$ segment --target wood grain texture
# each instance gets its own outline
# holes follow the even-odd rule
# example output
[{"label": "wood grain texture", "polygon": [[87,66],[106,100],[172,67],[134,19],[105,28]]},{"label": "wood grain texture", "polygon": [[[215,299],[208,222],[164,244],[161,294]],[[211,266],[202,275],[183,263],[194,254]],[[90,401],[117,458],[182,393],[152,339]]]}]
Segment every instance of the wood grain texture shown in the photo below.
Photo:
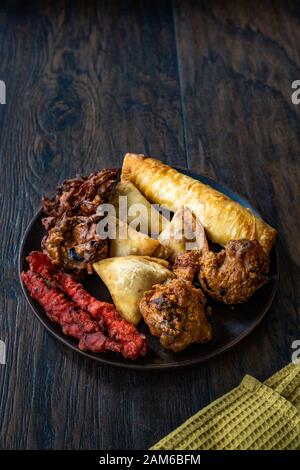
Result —
[{"label": "wood grain texture", "polygon": [[232,386],[233,380],[237,382],[240,376],[247,372],[259,378],[264,378],[290,360],[292,351],[291,344],[299,335],[299,271],[300,253],[297,238],[300,232],[299,191],[300,172],[299,163],[299,108],[291,103],[291,83],[299,74],[299,12],[291,2],[289,6],[278,3],[256,2],[254,6],[248,2],[200,2],[177,2],[175,11],[177,40],[188,160],[191,167],[214,177],[248,198],[270,224],[279,230],[278,245],[280,252],[281,277],[278,295],[265,322],[241,345],[230,353],[230,373],[224,373],[228,363],[225,357],[211,363],[209,367],[208,385],[214,399]]},{"label": "wood grain texture", "polygon": [[[115,2],[51,1],[31,3],[18,1],[0,5],[0,78],[7,84],[7,104],[0,107],[1,296],[0,338],[7,342],[7,365],[0,367],[0,448],[11,449],[86,449],[147,448],[199,409],[238,384],[246,372],[262,380],[291,359],[291,342],[299,336],[299,267],[300,263],[299,228],[299,166],[300,108],[291,103],[291,81],[300,78],[300,11],[296,3],[242,2]],[[281,276],[279,292],[270,313],[260,327],[236,348],[205,365],[179,371],[147,373],[118,370],[95,364],[66,349],[46,333],[34,317],[23,299],[17,276],[17,258],[21,237],[44,192],[50,194],[63,178],[107,166],[119,165],[126,151],[147,153],[178,166],[185,166],[218,179],[248,198],[271,224],[278,228],[281,265]]]}]

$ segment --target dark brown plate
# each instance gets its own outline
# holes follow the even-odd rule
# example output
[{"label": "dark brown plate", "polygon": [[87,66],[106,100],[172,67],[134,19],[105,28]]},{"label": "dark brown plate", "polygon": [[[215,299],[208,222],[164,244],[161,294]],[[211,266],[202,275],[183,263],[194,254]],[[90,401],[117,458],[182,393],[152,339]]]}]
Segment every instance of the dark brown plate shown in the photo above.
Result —
[{"label": "dark brown plate", "polygon": [[[118,367],[147,370],[176,368],[203,362],[222,353],[237,344],[251,332],[261,321],[267,312],[274,298],[278,283],[278,259],[276,247],[271,250],[270,277],[269,282],[254,294],[247,303],[231,307],[220,303],[209,301],[213,311],[212,319],[213,333],[213,339],[208,345],[193,345],[179,353],[174,353],[161,347],[158,339],[151,335],[146,325],[141,322],[139,329],[146,334],[148,345],[148,351],[146,356],[135,361],[129,361],[114,353],[97,354],[81,351],[77,346],[77,341],[64,335],[58,325],[50,321],[41,306],[31,298],[21,282],[24,294],[34,313],[48,331],[64,344],[80,354],[99,362]],[[26,256],[33,250],[39,250],[44,231],[41,222],[43,214],[41,209],[31,221],[27,229],[22,242],[19,257],[19,273],[27,268]],[[198,175],[186,170],[180,169],[181,172],[190,176],[213,187],[243,205],[250,208],[257,213],[253,207],[244,199],[224,186],[204,176]],[[111,301],[108,290],[97,275],[92,275],[83,283],[87,291],[101,300]]]}]

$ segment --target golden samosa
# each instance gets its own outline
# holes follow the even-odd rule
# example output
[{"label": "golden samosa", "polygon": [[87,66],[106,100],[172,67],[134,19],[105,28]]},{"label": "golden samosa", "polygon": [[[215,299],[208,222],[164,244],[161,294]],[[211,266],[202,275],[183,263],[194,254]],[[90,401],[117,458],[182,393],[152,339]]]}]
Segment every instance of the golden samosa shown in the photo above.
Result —
[{"label": "golden samosa", "polygon": [[118,311],[122,317],[131,323],[137,325],[141,318],[139,304],[144,292],[152,288],[152,286],[158,283],[162,283],[168,279],[173,278],[174,274],[167,268],[168,264],[166,261],[153,258],[133,255],[131,256],[108,258],[93,264],[95,270],[107,287]]},{"label": "golden samosa", "polygon": [[117,257],[131,255],[152,256],[155,251],[159,247],[160,243],[159,241],[154,239],[143,233],[139,232],[132,228],[124,222],[114,217],[110,216],[107,223],[115,225],[115,237],[110,238],[110,247],[109,251],[110,257]]},{"label": "golden samosa", "polygon": [[[117,185],[111,200],[111,202],[114,206],[116,210],[116,216],[124,221],[126,216],[126,223],[131,224],[138,219],[140,220],[139,231],[140,231],[153,237],[157,236],[161,232],[168,221],[162,214],[155,210],[155,209],[132,182],[128,181],[120,181]],[[127,203],[123,205],[122,201],[125,196],[127,199]]]},{"label": "golden samosa", "polygon": [[179,254],[187,250],[201,250],[208,251],[208,245],[204,229],[201,223],[197,219],[188,207],[181,207],[174,215],[171,222],[169,224],[161,233],[158,238],[158,239],[162,246],[168,249],[170,254],[170,259],[173,263]]}]

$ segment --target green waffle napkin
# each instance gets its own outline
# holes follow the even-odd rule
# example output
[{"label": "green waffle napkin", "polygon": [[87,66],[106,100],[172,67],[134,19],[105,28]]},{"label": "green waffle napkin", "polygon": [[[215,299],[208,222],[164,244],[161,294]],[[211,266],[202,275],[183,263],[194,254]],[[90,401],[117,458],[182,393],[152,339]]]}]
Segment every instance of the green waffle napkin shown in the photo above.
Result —
[{"label": "green waffle napkin", "polygon": [[291,363],[263,383],[250,376],[246,375],[239,386],[198,412],[179,427],[161,440],[150,449],[154,450],[206,450],[210,449],[225,450],[276,450],[288,449],[293,450],[300,449],[300,364],[295,365]]}]

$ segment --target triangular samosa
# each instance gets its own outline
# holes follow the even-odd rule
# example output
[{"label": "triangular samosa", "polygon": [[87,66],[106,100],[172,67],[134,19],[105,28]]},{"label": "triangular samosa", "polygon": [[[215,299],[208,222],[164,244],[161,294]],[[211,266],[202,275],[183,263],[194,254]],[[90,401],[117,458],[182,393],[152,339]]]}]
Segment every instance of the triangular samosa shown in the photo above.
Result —
[{"label": "triangular samosa", "polygon": [[109,217],[107,222],[115,225],[115,238],[110,238],[110,248],[109,252],[111,257],[119,257],[123,256],[132,255],[151,256],[159,246],[160,242],[154,239],[143,233],[138,232],[129,226],[124,222],[114,217]]},{"label": "triangular samosa", "polygon": [[139,304],[144,292],[152,288],[154,284],[162,283],[169,278],[173,278],[174,274],[165,267],[166,262],[158,261],[154,258],[138,256],[125,256],[105,259],[93,264],[95,270],[107,287],[112,297],[114,303],[118,311],[122,317],[136,326],[142,317],[139,309]]},{"label": "triangular samosa", "polygon": [[[138,229],[138,230],[155,238],[164,228],[168,221],[162,214],[157,211],[136,187],[134,184],[129,181],[123,180],[117,184],[117,185],[111,200],[111,202],[114,206],[116,210],[116,216],[124,221],[127,216],[127,224],[133,223],[139,219],[140,221],[139,227],[132,227]],[[127,197],[127,204],[123,206],[120,197],[125,197]],[[139,210],[139,206],[141,207],[141,211]]]},{"label": "triangular samosa", "polygon": [[168,226],[162,231],[158,238],[162,246],[163,246],[171,251],[170,260],[173,262],[178,255],[184,251],[196,249],[204,251],[208,249],[208,244],[204,228],[197,218],[193,214],[190,209],[186,207],[183,207],[177,210]]}]

